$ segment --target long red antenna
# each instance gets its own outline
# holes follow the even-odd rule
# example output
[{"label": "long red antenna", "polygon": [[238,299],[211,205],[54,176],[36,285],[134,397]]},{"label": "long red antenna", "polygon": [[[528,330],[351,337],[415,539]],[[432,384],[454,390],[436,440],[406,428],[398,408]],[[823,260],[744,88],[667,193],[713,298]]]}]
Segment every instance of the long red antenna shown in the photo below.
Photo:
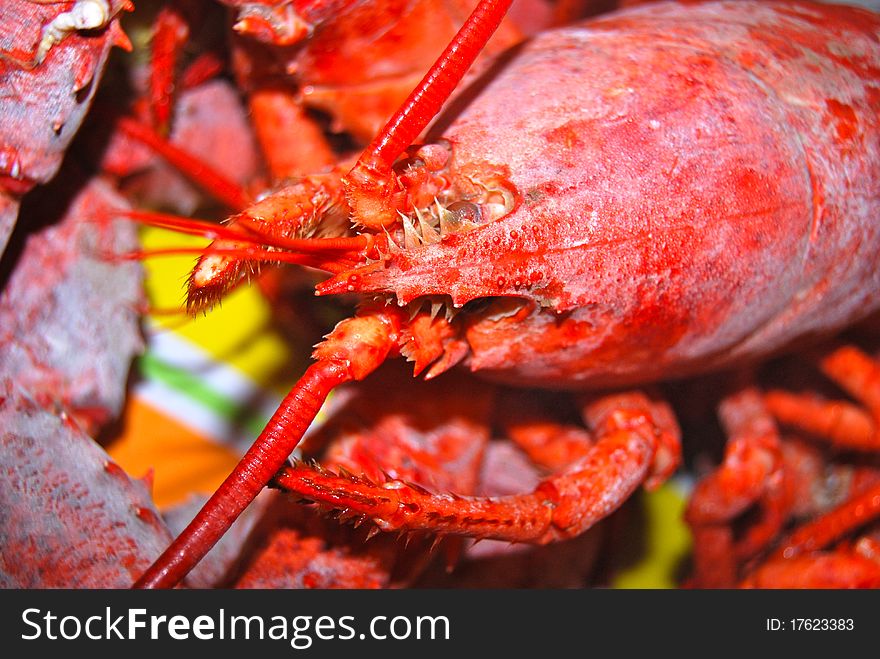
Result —
[{"label": "long red antenna", "polygon": [[499,25],[513,0],[481,0],[469,17],[429,71],[363,153],[351,171],[343,180],[355,220],[364,225],[373,228],[388,226],[397,221],[392,171],[394,161],[418,136],[439,111],[475,60]]},{"label": "long red antenna", "polygon": [[233,210],[240,211],[253,201],[243,187],[207,163],[164,139],[150,127],[129,117],[123,117],[118,120],[118,126],[129,136],[146,145],[194,183]]},{"label": "long red antenna", "polygon": [[169,588],[181,581],[215,544],[285,462],[318,411],[329,393],[335,386],[352,378],[343,365],[337,362],[318,362],[310,367],[283,401],[266,427],[236,467],[186,528],[132,587],[137,588]]}]

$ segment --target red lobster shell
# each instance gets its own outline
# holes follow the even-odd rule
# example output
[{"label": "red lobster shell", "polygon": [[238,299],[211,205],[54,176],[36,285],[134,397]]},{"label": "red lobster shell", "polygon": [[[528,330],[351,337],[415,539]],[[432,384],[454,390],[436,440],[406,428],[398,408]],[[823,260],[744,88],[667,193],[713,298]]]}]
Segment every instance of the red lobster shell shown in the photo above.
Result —
[{"label": "red lobster shell", "polygon": [[504,219],[342,274],[318,287],[321,294],[349,291],[394,295],[402,305],[424,295],[449,295],[456,306],[484,297],[511,296],[534,302],[536,311],[498,319],[491,311],[467,319],[471,369],[512,382],[554,387],[621,385],[704,371],[773,352],[801,336],[832,332],[880,306],[880,228],[875,220],[880,209],[880,138],[877,113],[880,89],[880,19],[867,11],[799,2],[763,3],[723,2],[685,8],[666,3],[544,34],[529,42],[441,134],[453,147],[452,177],[500,170],[515,191],[515,208]]}]

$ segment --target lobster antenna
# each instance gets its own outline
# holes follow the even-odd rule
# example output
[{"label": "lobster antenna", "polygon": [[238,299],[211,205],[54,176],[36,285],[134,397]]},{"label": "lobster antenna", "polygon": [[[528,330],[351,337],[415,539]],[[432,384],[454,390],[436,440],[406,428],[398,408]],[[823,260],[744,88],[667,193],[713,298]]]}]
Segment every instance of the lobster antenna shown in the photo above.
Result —
[{"label": "lobster antenna", "polygon": [[395,160],[418,136],[440,110],[495,31],[509,8],[513,0],[481,0],[450,43],[424,77],[363,153],[353,168],[343,180],[347,197],[355,218],[361,224],[374,228],[389,226],[397,221],[396,209],[391,198],[394,192],[389,184],[392,180],[392,166]]},{"label": "lobster antenna", "polygon": [[126,211],[118,214],[148,226],[168,229],[180,233],[250,244],[266,248],[273,248],[308,254],[325,254],[343,251],[358,251],[367,249],[373,244],[370,236],[350,236],[319,238],[291,238],[266,231],[246,216],[234,217],[235,223],[225,224],[151,211]]},{"label": "lobster antenna", "polygon": [[171,588],[183,579],[214,545],[286,461],[332,389],[349,378],[339,364],[334,362],[319,362],[312,365],[284,399],[273,417],[240,462],[186,528],[132,587],[137,588]]},{"label": "lobster antenna", "polygon": [[250,195],[243,187],[209,164],[169,142],[148,126],[130,117],[123,117],[118,120],[118,125],[127,135],[148,147],[195,184],[229,208],[239,212],[252,202]]}]

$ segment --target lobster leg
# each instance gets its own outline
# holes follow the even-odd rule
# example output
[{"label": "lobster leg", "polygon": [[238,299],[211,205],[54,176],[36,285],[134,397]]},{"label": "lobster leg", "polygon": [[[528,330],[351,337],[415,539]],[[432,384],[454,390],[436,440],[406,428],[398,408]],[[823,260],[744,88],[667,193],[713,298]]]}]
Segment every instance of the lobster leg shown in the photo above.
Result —
[{"label": "lobster leg", "polygon": [[836,552],[801,556],[788,560],[783,559],[768,562],[749,575],[740,585],[744,588],[807,588],[811,589],[824,588],[880,588],[880,563],[854,552]]},{"label": "lobster leg", "polygon": [[779,548],[764,562],[750,573],[741,583],[742,587],[777,588],[880,588],[880,563],[878,559],[876,538],[868,535],[857,541],[853,547],[845,546],[832,551],[821,551],[858,529],[868,526],[880,517],[880,483],[874,483],[833,510],[800,526],[779,544]]},{"label": "lobster leg", "polygon": [[[587,456],[594,447],[595,439],[587,429],[573,424],[564,424],[548,419],[546,412],[538,403],[533,392],[506,392],[506,398],[496,415],[511,440],[521,448],[536,465],[554,471],[562,471],[577,461]],[[671,409],[666,403],[657,401],[637,391],[606,396],[599,398],[585,396],[578,402],[583,423],[596,426],[596,420],[613,413],[618,409],[648,409],[655,424],[666,432],[661,433],[650,476],[645,485],[650,489],[657,487],[673,473],[680,463],[680,449],[676,419]]]},{"label": "lobster leg", "polygon": [[282,181],[309,173],[322,171],[335,163],[337,159],[332,148],[320,127],[309,115],[302,103],[301,92],[289,76],[280,74],[272,53],[263,45],[248,37],[236,37],[233,42],[234,49],[232,64],[239,87],[246,92],[253,127],[273,181]]},{"label": "lobster leg", "polygon": [[296,251],[307,257],[314,251],[313,262],[305,264],[325,269],[332,268],[331,261],[338,264],[346,252],[353,249],[357,252],[367,247],[368,237],[342,238],[333,246],[326,241],[299,238],[317,233],[343,236],[348,222],[338,172],[332,172],[324,176],[307,177],[253,205],[230,219],[229,229],[242,229],[241,240],[224,238],[214,241],[198,261],[192,273],[188,287],[187,304],[190,311],[195,312],[208,308],[218,301],[245,274],[257,274],[262,263],[281,259],[272,255],[266,255],[262,258],[243,258],[239,255],[224,256],[222,251],[246,249],[254,244],[273,245]]},{"label": "lobster leg", "polygon": [[822,360],[820,366],[823,372],[863,405],[867,411],[853,404],[843,401],[826,401],[812,396],[777,390],[768,392],[765,397],[767,406],[773,415],[782,423],[796,427],[828,440],[839,447],[865,451],[880,451],[880,364],[856,348],[847,346],[838,349]]},{"label": "lobster leg", "polygon": [[119,128],[132,138],[146,145],[191,181],[231,209],[238,210],[246,207],[251,200],[247,191],[209,164],[164,139],[161,135],[147,125],[132,118],[126,117],[119,120]]},{"label": "lobster leg", "polygon": [[117,128],[128,137],[144,145],[176,169],[191,182],[228,207],[237,211],[246,207],[251,200],[250,195],[239,183],[208,162],[171,142],[171,131],[178,91],[194,88],[215,76],[222,68],[222,64],[215,53],[206,53],[197,58],[178,76],[182,51],[190,36],[193,12],[188,0],[161,8],[154,22],[151,42],[148,86],[143,96],[134,103],[132,115],[117,120]]},{"label": "lobster leg", "polygon": [[[775,391],[762,396],[751,389],[725,402],[720,413],[731,436],[723,466],[699,484],[688,508],[687,519],[694,529],[696,581],[701,586],[732,587],[737,581],[738,561],[754,557],[775,538],[795,506],[793,490],[798,484],[784,482],[797,476],[796,460],[789,471],[771,413],[782,421],[830,439],[835,445],[869,450],[875,433],[873,418],[854,405],[841,402],[825,402],[812,397]],[[876,583],[878,568],[876,562],[846,551],[807,554],[821,550],[880,516],[880,486],[870,479],[847,502],[801,526],[780,544],[778,549],[746,578],[742,585],[749,587],[838,587]],[[871,410],[877,409],[878,366],[858,350],[844,347],[822,361],[822,370]],[[735,542],[732,523],[754,504],[760,504],[763,517],[748,527],[745,537]]]},{"label": "lobster leg", "polygon": [[720,415],[730,438],[722,465],[698,484],[684,514],[694,536],[695,582],[702,587],[732,587],[736,582],[737,565],[732,522],[759,501],[764,509],[764,518],[752,533],[752,540],[747,542],[750,553],[774,536],[784,522],[782,488],[782,465],[778,431],[756,390],[749,388],[725,400],[721,406]]},{"label": "lobster leg", "polygon": [[496,416],[505,433],[528,457],[533,463],[550,470],[561,470],[585,456],[594,444],[594,438],[587,429],[579,425],[561,423],[558,419],[547,418],[547,401],[543,400],[537,392],[513,390],[504,392],[503,399],[499,402]]},{"label": "lobster leg", "polygon": [[256,135],[274,180],[283,180],[309,172],[321,171],[334,163],[335,158],[331,148],[318,125],[312,120],[296,97],[296,92],[290,89],[262,88],[252,92],[248,98]]},{"label": "lobster leg", "polygon": [[855,530],[880,518],[880,482],[861,493],[854,496],[833,510],[812,521],[801,526],[784,540],[770,559],[787,559],[807,552],[819,550],[830,545]]},{"label": "lobster leg", "polygon": [[151,49],[150,76],[149,82],[150,94],[150,108],[152,124],[160,136],[167,136],[170,128],[175,88],[178,54],[189,37],[189,26],[178,8],[167,6],[161,9],[155,20]]},{"label": "lobster leg", "polygon": [[151,125],[162,138],[169,137],[177,91],[191,89],[213,78],[222,71],[223,65],[215,52],[200,53],[178,76],[182,52],[190,38],[194,15],[198,15],[199,9],[189,0],[184,0],[163,6],[154,21],[150,50],[149,83],[149,95],[148,102]]},{"label": "lobster leg", "polygon": [[668,474],[669,466],[665,453],[678,445],[677,428],[663,427],[652,416],[653,404],[640,394],[619,394],[596,400],[586,407],[586,415],[595,432],[596,440],[579,459],[560,472],[544,480],[529,494],[492,498],[459,496],[452,494],[434,494],[415,484],[396,479],[380,483],[343,473],[336,474],[318,467],[299,464],[283,468],[272,481],[275,486],[301,498],[345,510],[346,516],[368,518],[385,531],[421,531],[542,544],[579,535],[619,507],[641,483],[661,472]]}]

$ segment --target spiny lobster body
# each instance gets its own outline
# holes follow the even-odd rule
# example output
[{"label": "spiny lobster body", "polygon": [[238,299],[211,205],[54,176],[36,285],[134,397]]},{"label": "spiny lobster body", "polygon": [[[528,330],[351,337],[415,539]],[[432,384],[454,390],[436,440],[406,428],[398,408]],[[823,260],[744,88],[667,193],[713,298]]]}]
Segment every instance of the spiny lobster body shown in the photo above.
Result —
[{"label": "spiny lobster body", "polygon": [[320,294],[348,291],[388,294],[404,305],[422,296],[447,295],[456,308],[480,298],[513,297],[525,301],[524,309],[494,303],[465,319],[470,368],[514,383],[556,387],[623,385],[703,371],[768,354],[804,335],[828,334],[880,305],[880,226],[874,221],[880,209],[880,138],[877,119],[880,20],[870,12],[811,4],[724,2],[689,8],[665,3],[581,26],[545,33],[526,45],[441,134],[451,145],[450,179],[502,178],[515,197],[513,211],[501,219],[432,243],[392,253],[386,260],[341,273],[318,288]]}]

